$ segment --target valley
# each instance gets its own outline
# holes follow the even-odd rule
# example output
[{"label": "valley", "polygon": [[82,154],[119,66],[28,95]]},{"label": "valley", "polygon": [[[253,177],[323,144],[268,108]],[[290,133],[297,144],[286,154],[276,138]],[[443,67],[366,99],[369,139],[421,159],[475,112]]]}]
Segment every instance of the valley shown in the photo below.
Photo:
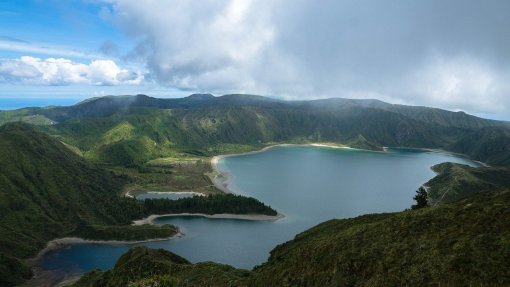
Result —
[{"label": "valley", "polygon": [[[116,286],[125,279],[135,285],[161,281],[168,285],[203,284],[212,273],[218,280],[209,285],[260,286],[270,284],[287,285],[380,285],[382,278],[413,285],[425,282],[490,282],[502,285],[508,278],[493,266],[505,264],[507,221],[488,225],[486,220],[497,213],[504,218],[507,191],[509,187],[510,129],[508,122],[488,120],[461,113],[429,108],[394,105],[375,100],[332,99],[309,101],[284,101],[249,95],[226,95],[218,98],[204,93],[179,99],[158,99],[142,95],[94,98],[68,107],[31,108],[0,112],[0,158],[3,163],[0,224],[3,234],[0,255],[2,284],[12,285],[24,282],[32,276],[27,259],[37,254],[50,240],[66,237],[78,237],[90,240],[142,241],[172,237],[184,230],[182,237],[173,240],[146,242],[144,246],[167,249],[180,255],[138,246],[120,258],[133,245],[119,244],[110,252],[107,244],[100,248],[105,255],[84,263],[72,263],[68,274],[80,274],[98,267],[113,271],[92,271],[77,282],[77,286]],[[83,252],[96,255],[93,244],[83,242],[53,251],[42,261],[48,269],[63,270],[57,259],[76,260]],[[430,264],[425,266],[409,250],[425,237],[432,244]],[[502,256],[474,253],[480,246],[468,239],[476,231],[483,235]],[[427,187],[429,208],[403,211],[411,206],[413,194],[422,184]],[[217,218],[189,217],[162,217],[153,219],[154,225],[130,225],[150,215],[202,213]],[[424,221],[447,228],[459,245],[444,249],[440,230],[424,228]],[[286,216],[273,222],[233,220],[221,214],[274,216],[279,213]],[[206,195],[167,200],[164,193],[176,194],[194,192]],[[29,281],[31,285],[52,284],[69,276],[48,277],[41,281]],[[458,214],[475,220],[469,229],[460,228]],[[393,246],[396,234],[387,232],[397,225],[403,244]],[[455,277],[468,267],[482,271],[465,277]],[[296,257],[319,261],[312,266],[296,263]],[[115,260],[139,267],[137,272],[127,271]],[[493,265],[478,263],[485,255],[495,260]],[[360,258],[354,250],[363,246],[369,249]],[[403,252],[411,257],[402,261],[394,255]],[[155,264],[160,267],[145,269],[136,264]],[[280,144],[292,146],[272,147],[261,153],[249,153]],[[439,276],[438,270],[448,270],[449,278]],[[351,252],[338,247],[344,244],[353,247]],[[249,154],[215,158],[220,154]],[[152,194],[159,198],[143,200],[143,196]],[[482,167],[472,160],[484,162],[489,167]],[[371,245],[365,238],[379,238]],[[474,206],[464,213],[461,206]],[[264,240],[257,240],[257,234],[265,234]],[[410,264],[409,269],[401,268],[399,264]],[[335,250],[326,257],[323,250]],[[215,238],[213,248],[207,238]],[[371,265],[365,255],[375,259]],[[224,194],[231,189],[236,195]],[[213,260],[218,263],[196,263]],[[393,273],[394,268],[406,273]]]}]

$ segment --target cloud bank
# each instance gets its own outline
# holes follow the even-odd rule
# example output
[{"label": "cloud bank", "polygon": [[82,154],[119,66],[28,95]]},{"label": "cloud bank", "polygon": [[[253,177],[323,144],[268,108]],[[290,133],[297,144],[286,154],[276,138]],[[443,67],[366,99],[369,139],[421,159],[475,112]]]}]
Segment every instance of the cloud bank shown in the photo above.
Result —
[{"label": "cloud bank", "polygon": [[0,59],[0,82],[19,83],[33,85],[64,85],[79,84],[102,85],[137,85],[143,82],[144,75],[120,68],[113,60],[93,60],[89,64],[77,63],[67,59],[59,58],[52,58],[42,59],[28,56],[24,56],[17,59]]},{"label": "cloud bank", "polygon": [[374,97],[394,102],[438,106],[477,112],[510,114],[510,88],[507,80],[510,73],[510,2],[493,0],[489,1],[456,0],[448,1],[346,1],[326,0],[318,2],[309,0],[286,1],[282,0],[236,0],[224,1],[160,0],[156,1],[114,0],[108,2],[108,18],[139,42],[130,56],[144,63],[153,76],[160,84],[178,88],[222,93],[231,92],[245,92],[284,96],[288,98],[350,97],[357,98]]}]

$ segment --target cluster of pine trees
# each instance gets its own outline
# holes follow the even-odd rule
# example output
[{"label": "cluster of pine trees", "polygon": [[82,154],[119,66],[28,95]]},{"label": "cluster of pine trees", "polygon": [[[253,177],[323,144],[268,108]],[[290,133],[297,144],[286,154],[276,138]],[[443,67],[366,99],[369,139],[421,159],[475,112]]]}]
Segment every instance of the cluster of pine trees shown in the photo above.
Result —
[{"label": "cluster of pine trees", "polygon": [[155,199],[147,199],[143,201],[145,214],[185,213],[193,213],[216,214],[222,213],[237,214],[252,214],[277,215],[277,211],[262,203],[254,198],[231,194],[215,194],[217,195],[201,196],[196,196],[189,198],[184,198],[177,200]]}]

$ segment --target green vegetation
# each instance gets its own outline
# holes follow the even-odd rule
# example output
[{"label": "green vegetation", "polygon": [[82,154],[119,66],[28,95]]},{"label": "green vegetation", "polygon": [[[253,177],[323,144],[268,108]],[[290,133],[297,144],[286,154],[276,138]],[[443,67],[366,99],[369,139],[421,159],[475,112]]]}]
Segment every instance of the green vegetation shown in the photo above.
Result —
[{"label": "green vegetation", "polygon": [[0,286],[16,286],[31,278],[33,274],[31,270],[17,259],[10,257],[8,257],[0,253]]},{"label": "green vegetation", "polygon": [[254,199],[231,195],[202,197],[198,200],[193,199],[142,201],[120,196],[122,187],[131,180],[124,174],[120,176],[90,163],[72,151],[59,141],[24,124],[12,123],[0,126],[0,207],[0,275],[0,286],[9,286],[28,277],[27,272],[18,259],[34,256],[40,250],[52,239],[69,236],[78,236],[87,239],[114,240],[140,240],[173,236],[177,230],[172,226],[130,226],[133,220],[145,217],[153,213],[196,212],[208,213],[212,210],[221,213],[254,213],[261,212],[268,214],[275,211]]},{"label": "green vegetation", "polygon": [[418,209],[423,208],[428,206],[427,198],[428,196],[426,189],[422,186],[416,191],[416,195],[412,198],[416,201],[416,204],[413,205],[412,204],[411,209]]},{"label": "green vegetation", "polygon": [[510,284],[510,190],[496,192],[481,192],[452,204],[444,204],[438,207],[385,214],[366,215],[351,219],[330,220],[298,235],[294,239],[275,248],[267,262],[251,271],[238,270],[220,264],[208,263],[191,264],[176,255],[164,250],[152,250],[140,247],[132,249],[120,259],[113,270],[106,272],[92,272],[83,277],[75,286],[290,286],[483,286],[502,286]]},{"label": "green vegetation", "polygon": [[[0,286],[18,284],[31,276],[31,272],[20,260],[34,255],[51,239],[67,236],[78,236],[91,239],[139,240],[170,236],[177,231],[173,226],[130,226],[131,221],[148,215],[185,212],[202,213],[258,213],[275,215],[276,211],[254,199],[231,195],[215,195],[218,191],[204,174],[212,171],[207,159],[212,155],[251,151],[274,143],[307,143],[328,142],[379,151],[382,146],[447,149],[499,167],[473,168],[456,164],[440,164],[433,168],[439,175],[427,183],[427,199],[423,189],[417,192],[415,209],[397,213],[368,215],[350,219],[328,221],[298,235],[295,239],[274,248],[268,261],[252,271],[241,270],[215,263],[192,263],[168,251],[134,248],[122,257],[112,271],[87,273],[76,286],[295,286],[496,285],[510,285],[510,190],[510,132],[509,124],[431,108],[393,105],[374,100],[331,99],[312,101],[288,102],[248,95],[228,95],[216,98],[210,95],[195,95],[180,99],[157,99],[139,95],[133,96],[94,98],[70,107],[29,108],[13,111],[0,111],[0,123],[17,122],[0,126],[0,275]],[[123,191],[171,191],[192,189],[214,195],[176,200],[138,200],[121,197]]]},{"label": "green vegetation", "polygon": [[74,286],[81,287],[87,287],[100,286],[104,287],[125,286],[208,286],[234,286],[245,285],[240,283],[245,281],[250,271],[235,269],[229,266],[215,263],[202,263],[192,264],[185,259],[177,255],[162,249],[156,250],[148,249],[144,247],[136,247],[131,249],[119,259],[113,270],[104,272],[98,271],[93,271],[88,273],[79,280]]},{"label": "green vegetation", "polygon": [[189,198],[183,198],[178,200],[150,199],[144,200],[144,208],[147,214],[183,213],[193,213],[216,214],[222,213],[237,214],[261,214],[274,216],[277,215],[277,211],[253,198],[230,194],[214,194],[216,195],[200,196],[196,196]]},{"label": "green vegetation", "polygon": [[447,147],[448,150],[468,155],[472,159],[481,161],[491,165],[506,166],[510,165],[510,128],[506,127],[484,127],[464,137],[457,142]]},{"label": "green vegetation", "polygon": [[510,191],[500,192],[482,192],[453,204],[447,204],[434,208],[427,208],[391,214],[366,215],[352,219],[327,221],[301,234],[293,240],[277,247],[272,252],[268,261],[254,271],[254,286],[423,286],[427,285],[444,286],[501,286],[510,284],[510,212]]},{"label": "green vegetation", "polygon": [[[374,100],[329,99],[325,100],[289,102],[248,95],[228,95],[220,97],[197,95],[179,99],[159,99],[138,95],[132,96],[94,98],[70,107],[37,108],[0,112],[0,122],[24,120],[27,116],[49,119],[53,124],[41,122],[40,129],[57,137],[66,143],[81,150],[85,158],[96,162],[137,168],[156,158],[190,156],[206,157],[218,154],[243,152],[258,149],[272,143],[301,143],[330,142],[365,149],[380,150],[382,146],[426,148],[443,148],[471,155],[475,158],[493,163],[509,163],[508,140],[493,142],[501,152],[496,153],[476,147],[477,134],[490,129],[490,134],[499,135],[508,131],[508,123],[478,118],[461,112],[457,113],[431,108],[394,105]],[[487,136],[489,142],[494,136]]]},{"label": "green vegetation", "polygon": [[469,196],[478,192],[491,190],[496,191],[510,188],[510,167],[483,167],[475,168],[465,165],[450,163],[443,163],[431,167],[438,175],[425,184],[428,188],[428,204],[435,205],[442,203],[450,203]]},{"label": "green vegetation", "polygon": [[216,188],[207,174],[212,174],[212,168],[210,162],[210,158],[196,157],[177,155],[179,157],[172,157],[160,158],[150,161],[138,168],[113,167],[109,166],[107,168],[119,174],[124,174],[130,177],[131,181],[125,190],[132,195],[143,193],[150,191],[164,192],[181,191],[193,191],[208,194],[222,193]]},{"label": "green vegetation", "polygon": [[[120,188],[126,179],[115,176],[83,160],[58,141],[23,124],[16,123],[0,126],[0,200],[0,253],[1,257],[0,270],[7,272],[8,276],[0,276],[0,285],[4,286],[16,281],[27,278],[26,268],[20,267],[15,258],[26,258],[34,255],[46,245],[47,241],[72,234],[82,225],[127,225],[135,218],[143,217],[142,210],[134,205],[137,201],[118,197]],[[146,237],[152,237],[149,232]],[[154,230],[145,230],[146,233]]]},{"label": "green vegetation", "polygon": [[135,201],[118,197],[121,187],[127,180],[92,165],[73,153],[58,141],[23,124],[8,124],[0,127],[0,192],[0,252],[10,256],[23,257],[31,256],[44,247],[49,240],[71,233],[79,226],[89,224],[120,225],[130,224],[132,219],[142,217],[143,213],[139,210],[130,208]]}]

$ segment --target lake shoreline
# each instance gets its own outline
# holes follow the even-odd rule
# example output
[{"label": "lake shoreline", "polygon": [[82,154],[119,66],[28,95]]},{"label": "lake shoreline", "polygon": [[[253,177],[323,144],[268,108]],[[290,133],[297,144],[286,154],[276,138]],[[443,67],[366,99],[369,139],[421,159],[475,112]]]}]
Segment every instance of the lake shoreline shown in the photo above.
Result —
[{"label": "lake shoreline", "polygon": [[177,226],[177,233],[169,237],[163,238],[158,238],[142,240],[135,240],[131,241],[127,240],[98,240],[86,239],[78,237],[66,237],[62,238],[54,239],[48,242],[45,248],[40,251],[36,256],[27,260],[35,262],[39,262],[48,252],[54,251],[65,247],[70,245],[79,244],[98,244],[117,245],[134,244],[148,242],[153,242],[169,240],[182,237],[184,235]]},{"label": "lake shoreline", "polygon": [[141,192],[137,192],[129,191],[125,192],[124,196],[127,197],[132,198],[136,198],[136,196],[146,194],[166,194],[168,195],[173,194],[178,195],[187,194],[191,194],[195,196],[205,196],[206,194],[200,192],[192,191],[188,191],[182,190],[184,191],[153,191]]},{"label": "lake shoreline", "polygon": [[135,240],[131,241],[125,240],[92,240],[76,237],[67,237],[55,239],[48,242],[45,248],[44,248],[34,257],[30,258],[25,261],[32,270],[34,275],[30,280],[26,282],[29,286],[55,286],[61,283],[69,280],[74,281],[80,278],[85,273],[79,274],[68,274],[62,278],[55,275],[55,270],[49,270],[44,268],[41,264],[42,260],[47,253],[64,248],[71,245],[86,244],[124,245],[135,244],[149,242],[154,242],[170,240],[180,238],[185,235],[180,230],[178,226],[176,226],[177,230],[176,234],[165,238],[157,238],[142,240]]},{"label": "lake shoreline", "polygon": [[[221,160],[227,157],[261,153],[275,147],[305,147],[330,148],[352,150],[360,150],[348,147],[324,144],[278,144],[265,147],[259,150],[244,153],[217,155],[211,158],[210,162],[213,172],[207,174],[215,186],[220,190],[226,193],[236,194],[235,190],[230,186],[233,179],[233,176],[227,172],[221,170],[219,167]],[[152,215],[145,218],[133,221],[133,225],[154,224],[155,219],[163,217],[171,217],[198,216],[213,219],[230,219],[249,220],[272,221],[278,220],[284,217],[283,213],[276,216],[256,215],[222,214],[215,214],[211,215],[205,214],[185,213],[183,214],[174,214]],[[120,244],[132,244],[155,241],[164,241],[176,238],[177,236],[172,237],[140,241],[121,241],[87,240],[79,238],[62,238],[50,241],[48,245],[52,245],[51,249],[46,249],[50,246],[48,246],[40,252],[42,254],[40,259],[48,252],[74,244],[84,244],[91,243],[111,245]],[[60,277],[57,282],[55,276],[51,279],[54,285],[62,281],[68,280],[71,275],[77,278],[81,274],[66,274],[65,278]],[[53,272],[50,270],[43,270],[38,261],[36,266],[30,266],[35,270],[34,268],[40,268],[39,273],[34,272],[35,276],[34,278],[40,276],[41,272]],[[413,148],[413,150],[420,150],[430,152],[449,153],[455,155],[454,153],[446,152],[441,150],[423,149]],[[381,151],[366,151],[380,153]],[[179,230],[180,237],[184,236]],[[384,152],[394,148],[389,148],[382,152]],[[469,159],[469,157],[463,156],[462,157]]]}]

